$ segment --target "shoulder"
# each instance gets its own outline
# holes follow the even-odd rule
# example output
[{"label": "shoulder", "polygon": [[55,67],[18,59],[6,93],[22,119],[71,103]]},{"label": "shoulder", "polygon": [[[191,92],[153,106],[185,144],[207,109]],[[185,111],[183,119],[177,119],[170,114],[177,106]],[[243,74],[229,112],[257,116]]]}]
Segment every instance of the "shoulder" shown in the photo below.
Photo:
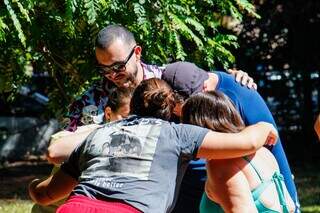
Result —
[{"label": "shoulder", "polygon": [[[235,77],[230,74],[228,74],[224,72],[218,71],[213,72],[218,75],[219,81],[219,89],[223,90],[241,90],[249,92],[251,90],[246,87],[247,86],[242,86],[240,83],[236,82]],[[253,89],[252,91],[254,91]]]},{"label": "shoulder", "polygon": [[198,140],[202,142],[205,136],[211,130],[202,127],[193,125],[185,124],[180,124],[170,123],[169,122],[170,126],[177,136],[179,138],[183,140],[197,141]]},{"label": "shoulder", "polygon": [[236,100],[239,101],[243,101],[248,100],[253,101],[251,100],[261,99],[260,95],[256,90],[250,89],[245,86],[241,85],[240,83],[236,82],[235,78],[231,75],[226,73],[218,71],[214,73],[217,74],[219,79],[219,81],[217,89],[218,90],[226,94],[230,98],[234,101]]},{"label": "shoulder", "polygon": [[162,74],[165,69],[165,67],[163,66],[153,65],[142,63],[140,64],[142,65],[144,72],[144,77],[145,79],[154,78],[161,78],[162,76]]},{"label": "shoulder", "polygon": [[[148,128],[150,131],[150,128],[155,127],[157,127],[158,130],[160,126],[161,127],[168,125],[168,122],[160,119],[154,118],[142,117],[135,115],[130,115],[129,117],[124,119],[108,123],[104,124],[103,126],[104,128],[102,129],[110,129],[110,127],[114,127],[117,129],[124,127],[129,128],[136,133],[139,131],[148,131]],[[146,132],[139,132],[144,135],[148,133]]]}]

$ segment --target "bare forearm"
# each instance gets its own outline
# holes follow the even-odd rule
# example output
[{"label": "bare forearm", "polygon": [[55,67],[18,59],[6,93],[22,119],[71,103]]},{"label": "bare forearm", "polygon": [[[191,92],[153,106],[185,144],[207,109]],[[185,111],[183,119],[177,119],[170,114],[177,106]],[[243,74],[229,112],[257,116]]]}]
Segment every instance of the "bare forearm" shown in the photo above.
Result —
[{"label": "bare forearm", "polygon": [[31,182],[28,187],[30,196],[33,201],[41,205],[48,205],[58,201],[68,196],[71,192],[74,187],[78,183],[75,179],[59,170],[56,174],[50,176],[46,179],[44,180],[36,179]]},{"label": "bare forearm", "polygon": [[251,154],[261,147],[265,144],[274,144],[277,138],[277,134],[273,126],[264,122],[256,124],[246,128],[242,131],[238,133],[220,133],[211,131],[205,136],[204,140],[197,153],[197,157],[211,159],[223,159],[240,157],[242,156]]},{"label": "bare forearm", "polygon": [[47,160],[51,163],[56,164],[60,164],[67,159],[75,148],[85,140],[85,138],[95,129],[88,129],[88,130],[80,132],[76,132],[72,134],[62,137],[58,139],[48,147],[47,152]]},{"label": "bare forearm", "polygon": [[[48,205],[57,201],[61,199],[58,199],[60,198],[54,199],[49,195],[47,188],[47,185],[50,181],[52,177],[51,175],[48,179],[43,181],[44,180],[37,179],[33,180],[29,185],[29,194],[31,198],[34,202],[39,204],[42,205]],[[62,196],[61,200],[63,198]]]}]

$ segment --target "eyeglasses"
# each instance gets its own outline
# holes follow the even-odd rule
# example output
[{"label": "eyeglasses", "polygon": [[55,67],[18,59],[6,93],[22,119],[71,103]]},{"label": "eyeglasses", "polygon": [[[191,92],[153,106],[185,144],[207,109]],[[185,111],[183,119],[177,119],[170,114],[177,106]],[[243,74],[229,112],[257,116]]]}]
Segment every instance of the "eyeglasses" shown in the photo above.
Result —
[{"label": "eyeglasses", "polygon": [[123,61],[116,62],[111,65],[97,65],[97,68],[101,75],[109,75],[114,72],[120,72],[125,71],[126,67],[126,65],[132,56],[136,47],[135,45],[125,60]]}]

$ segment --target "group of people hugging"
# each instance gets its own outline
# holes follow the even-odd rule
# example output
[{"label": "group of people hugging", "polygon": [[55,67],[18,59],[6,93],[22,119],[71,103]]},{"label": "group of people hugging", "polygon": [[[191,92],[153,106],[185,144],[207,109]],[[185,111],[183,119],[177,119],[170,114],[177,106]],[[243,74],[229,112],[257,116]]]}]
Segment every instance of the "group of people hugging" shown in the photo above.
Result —
[{"label": "group of people hugging", "polygon": [[55,165],[52,174],[44,179],[35,179],[29,185],[29,195],[35,203],[31,212],[60,212],[131,213],[135,212],[158,213],[173,212],[177,213],[256,212],[300,212],[298,197],[288,162],[276,129],[276,125],[268,108],[256,89],[256,84],[244,71],[231,71],[231,74],[216,71],[208,72],[189,62],[175,62],[162,67],[146,64],[141,61],[142,48],[136,42],[132,33],[120,25],[109,25],[101,30],[97,35],[95,52],[97,61],[97,68],[101,74],[102,78],[70,106],[69,121],[66,129],[53,135],[47,154],[47,160]]}]

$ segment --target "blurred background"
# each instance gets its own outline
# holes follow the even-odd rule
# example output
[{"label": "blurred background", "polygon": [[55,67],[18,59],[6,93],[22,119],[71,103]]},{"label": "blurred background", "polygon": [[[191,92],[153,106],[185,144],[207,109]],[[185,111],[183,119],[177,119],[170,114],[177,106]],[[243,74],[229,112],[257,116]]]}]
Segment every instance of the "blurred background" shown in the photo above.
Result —
[{"label": "blurred background", "polygon": [[27,212],[30,208],[31,204],[25,190],[27,183],[34,177],[49,174],[50,168],[43,156],[51,135],[63,127],[69,104],[92,84],[101,78],[95,70],[94,40],[97,33],[101,28],[111,23],[120,23],[134,33],[137,41],[143,48],[143,60],[148,63],[152,63],[160,65],[181,60],[193,62],[207,70],[224,70],[228,68],[236,68],[248,72],[255,80],[258,85],[258,90],[267,103],[278,125],[283,144],[294,174],[304,212],[320,212],[320,144],[313,129],[313,124],[320,109],[320,38],[320,0],[295,0],[291,1],[259,0],[250,1],[220,0],[187,1],[181,0],[138,0],[128,1],[88,0],[22,1],[4,0],[0,5],[0,169],[0,187],[6,187],[0,194],[0,212]]}]

